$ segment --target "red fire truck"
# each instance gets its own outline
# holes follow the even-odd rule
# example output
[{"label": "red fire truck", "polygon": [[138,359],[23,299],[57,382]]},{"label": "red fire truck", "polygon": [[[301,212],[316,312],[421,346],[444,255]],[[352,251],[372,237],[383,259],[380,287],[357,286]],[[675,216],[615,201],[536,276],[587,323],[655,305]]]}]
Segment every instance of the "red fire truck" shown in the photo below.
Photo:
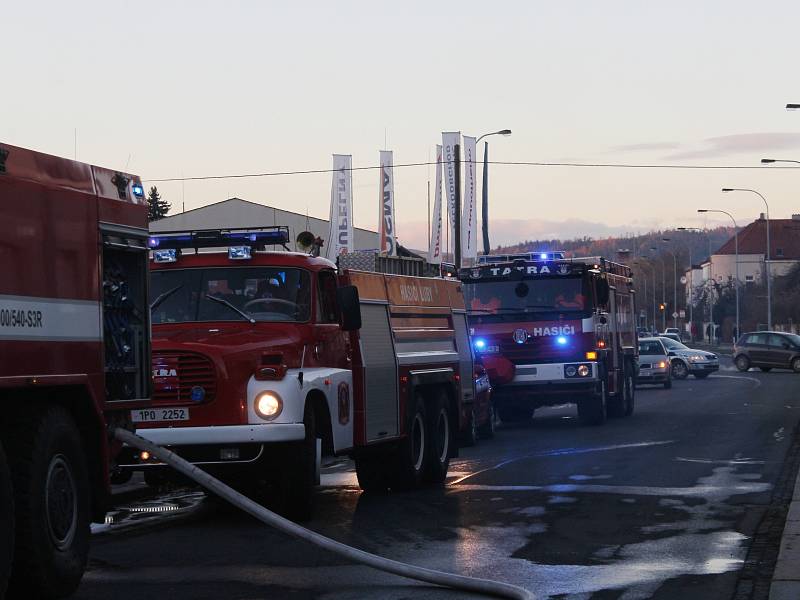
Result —
[{"label": "red fire truck", "polygon": [[124,408],[137,405],[150,395],[149,314],[147,307],[147,205],[139,177],[0,143],[0,203],[3,217],[0,227],[0,261],[4,267],[0,285],[0,598],[11,575],[11,586],[19,596],[51,598],[68,595],[78,586],[87,560],[91,521],[103,521],[109,495],[109,463],[112,451],[107,425]]},{"label": "red fire truck", "polygon": [[562,253],[544,252],[509,256],[484,256],[476,266],[460,270],[474,347],[488,372],[493,389],[493,401],[501,420],[508,422],[529,420],[537,407],[573,402],[577,404],[579,417],[585,423],[602,424],[607,416],[628,416],[634,411],[634,383],[638,368],[638,352],[635,333],[635,296],[630,268],[598,257],[566,259]]},{"label": "red fire truck", "polygon": [[[455,436],[466,416],[462,406],[471,405],[475,394],[473,357],[468,337],[466,317],[459,281],[341,270],[330,260],[306,254],[266,249],[289,241],[287,228],[174,232],[151,236],[152,255],[151,286],[153,333],[153,407],[132,412],[139,434],[170,449],[237,486],[275,484],[285,513],[300,520],[310,515],[322,452],[355,457],[359,484],[365,489],[405,488],[444,480],[451,456],[456,455]],[[130,448],[125,459],[126,468],[157,474],[165,468]]]}]

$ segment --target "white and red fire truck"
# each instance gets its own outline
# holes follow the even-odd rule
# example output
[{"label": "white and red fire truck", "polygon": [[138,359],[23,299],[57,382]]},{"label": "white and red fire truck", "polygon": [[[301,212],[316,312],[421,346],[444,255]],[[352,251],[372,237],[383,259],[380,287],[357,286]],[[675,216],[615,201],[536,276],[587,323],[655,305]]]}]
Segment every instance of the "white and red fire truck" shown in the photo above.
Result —
[{"label": "white and red fire truck", "polygon": [[484,256],[476,266],[460,270],[474,346],[488,372],[493,389],[493,401],[501,420],[508,422],[529,420],[537,407],[575,402],[581,421],[600,425],[609,416],[628,416],[634,411],[634,383],[638,368],[638,352],[635,330],[635,296],[630,268],[599,257],[565,258],[563,253],[544,252],[507,256]]},{"label": "white and red fire truck", "polygon": [[[299,519],[310,516],[314,486],[318,483],[321,452],[355,457],[359,483],[363,489],[410,488],[426,482],[442,482],[456,450],[455,435],[469,416],[462,407],[471,406],[475,396],[474,364],[467,329],[466,316],[459,281],[343,270],[327,259],[301,253],[266,250],[289,241],[286,227],[160,233],[150,238],[152,253],[151,287],[153,332],[153,407],[132,412],[138,434],[170,449],[237,486],[259,481],[276,483],[285,513]],[[164,468],[131,448],[124,465],[157,475]]]},{"label": "white and red fire truck", "polygon": [[79,584],[87,559],[91,520],[103,521],[109,495],[109,463],[115,446],[109,441],[108,422],[150,396],[149,319],[147,285],[147,204],[139,177],[0,143],[0,260],[4,271],[0,283],[0,598],[11,576],[11,586],[19,597],[54,598],[70,594]]}]

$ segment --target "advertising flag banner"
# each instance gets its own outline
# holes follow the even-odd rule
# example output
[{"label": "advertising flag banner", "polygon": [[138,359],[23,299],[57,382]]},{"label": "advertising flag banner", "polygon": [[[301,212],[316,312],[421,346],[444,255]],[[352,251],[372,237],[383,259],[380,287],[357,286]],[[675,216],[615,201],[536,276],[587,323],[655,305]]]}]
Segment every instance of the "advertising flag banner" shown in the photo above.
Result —
[{"label": "advertising flag banner", "polygon": [[456,235],[456,215],[455,213],[457,176],[455,170],[456,150],[456,146],[460,145],[460,140],[461,136],[460,132],[443,132],[442,135],[444,179],[445,188],[447,196],[447,212],[450,230],[450,239],[454,242]]},{"label": "advertising flag banner", "polygon": [[428,262],[432,264],[441,264],[442,260],[442,158],[442,145],[436,145],[436,163],[433,217],[431,223],[431,237],[430,241]]},{"label": "advertising flag banner", "polygon": [[333,163],[330,214],[330,229],[327,244],[326,258],[335,261],[340,254],[354,251],[354,244],[352,194],[352,156],[333,154]]},{"label": "advertising flag banner", "polygon": [[476,195],[476,164],[475,160],[476,150],[476,137],[463,136],[464,156],[464,198],[461,224],[462,224],[461,250],[463,258],[475,259],[477,255],[477,218]]},{"label": "advertising flag banner", "polygon": [[380,151],[380,164],[379,217],[379,251],[393,257],[397,255],[396,246],[394,210],[393,167],[393,151]]}]

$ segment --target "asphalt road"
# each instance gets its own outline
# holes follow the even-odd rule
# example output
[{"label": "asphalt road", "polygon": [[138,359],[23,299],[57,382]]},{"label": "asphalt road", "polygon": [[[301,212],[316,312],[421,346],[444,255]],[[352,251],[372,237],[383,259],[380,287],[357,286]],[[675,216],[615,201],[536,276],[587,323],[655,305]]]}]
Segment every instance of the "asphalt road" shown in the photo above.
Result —
[{"label": "asphalt road", "polygon": [[[777,512],[772,494],[780,487],[784,462],[797,454],[792,438],[800,417],[800,377],[787,371],[736,373],[727,365],[709,379],[677,381],[672,390],[637,388],[635,415],[596,427],[580,427],[573,406],[538,411],[530,424],[499,428],[496,438],[467,449],[453,463],[447,488],[373,497],[360,494],[350,462],[344,460],[325,468],[317,515],[309,527],[336,539],[392,558],[432,568],[506,581],[524,586],[541,597],[629,600],[648,598],[698,600],[758,597],[764,583],[743,582],[742,573],[765,571],[764,565],[749,563],[768,560],[773,542],[758,541]],[[297,598],[344,599],[466,598],[471,596],[427,586],[351,564],[300,541],[279,534],[234,509],[196,492],[175,494],[152,504],[154,511],[181,506],[178,510],[131,514],[123,510],[114,516],[118,523],[99,528],[93,540],[90,565],[77,599]]]}]

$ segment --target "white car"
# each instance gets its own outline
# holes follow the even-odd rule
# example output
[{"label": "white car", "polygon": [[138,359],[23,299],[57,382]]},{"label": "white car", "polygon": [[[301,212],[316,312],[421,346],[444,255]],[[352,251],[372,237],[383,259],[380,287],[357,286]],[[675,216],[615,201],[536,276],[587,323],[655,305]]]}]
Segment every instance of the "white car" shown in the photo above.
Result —
[{"label": "white car", "polygon": [[666,349],[660,337],[648,337],[638,339],[639,353],[639,373],[636,379],[636,384],[652,384],[663,385],[666,390],[672,388],[672,372],[671,363]]},{"label": "white car", "polygon": [[700,379],[707,377],[710,374],[719,370],[719,359],[717,355],[713,353],[689,348],[683,344],[672,339],[661,336],[659,338],[666,348],[671,364],[673,377],[677,379],[685,379],[691,374]]}]

